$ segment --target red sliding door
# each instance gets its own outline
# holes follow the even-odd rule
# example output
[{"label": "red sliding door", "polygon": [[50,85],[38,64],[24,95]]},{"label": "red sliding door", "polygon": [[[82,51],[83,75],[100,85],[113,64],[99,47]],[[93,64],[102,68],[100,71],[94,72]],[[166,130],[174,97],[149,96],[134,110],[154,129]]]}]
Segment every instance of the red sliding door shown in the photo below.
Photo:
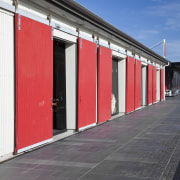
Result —
[{"label": "red sliding door", "polygon": [[127,113],[131,112],[135,110],[135,105],[134,107],[135,103],[134,104],[135,97],[134,99],[135,92],[134,79],[135,81],[134,74],[134,62],[135,62],[134,58],[130,57],[127,57],[126,64],[126,113]]},{"label": "red sliding door", "polygon": [[135,109],[140,108],[141,106],[141,61],[137,60],[135,60]]},{"label": "red sliding door", "polygon": [[78,126],[78,130],[96,123],[96,82],[97,76],[96,78],[97,72],[97,53],[96,44],[87,40],[80,38],[79,37],[78,50],[78,123],[77,121]]},{"label": "red sliding door", "polygon": [[112,53],[110,49],[100,46],[99,45],[98,54],[98,123],[101,123],[111,119],[111,103],[112,85]]},{"label": "red sliding door", "polygon": [[52,138],[52,107],[53,85],[53,41],[51,38],[51,27],[40,23],[20,15],[16,13],[15,18],[15,41],[16,55],[16,152],[26,151],[27,149],[46,142]]}]

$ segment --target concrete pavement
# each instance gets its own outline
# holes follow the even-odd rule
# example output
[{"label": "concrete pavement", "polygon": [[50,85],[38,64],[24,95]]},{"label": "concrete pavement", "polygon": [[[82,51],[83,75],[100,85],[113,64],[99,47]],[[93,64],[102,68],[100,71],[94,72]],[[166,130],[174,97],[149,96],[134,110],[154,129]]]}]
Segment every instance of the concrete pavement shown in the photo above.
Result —
[{"label": "concrete pavement", "polygon": [[162,102],[108,122],[96,127],[72,136],[39,149],[25,154],[4,163],[0,164],[0,180],[180,180],[180,100],[180,96],[169,98],[164,102]]}]

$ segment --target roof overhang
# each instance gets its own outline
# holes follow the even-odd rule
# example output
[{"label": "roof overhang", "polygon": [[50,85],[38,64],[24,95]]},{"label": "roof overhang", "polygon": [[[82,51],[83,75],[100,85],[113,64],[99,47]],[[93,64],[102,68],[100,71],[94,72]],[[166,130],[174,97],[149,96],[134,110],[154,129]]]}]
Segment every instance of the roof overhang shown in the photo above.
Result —
[{"label": "roof overhang", "polygon": [[70,21],[74,24],[80,27],[85,26],[90,29],[95,30],[94,26],[102,31],[107,35],[108,34],[109,39],[117,39],[124,43],[124,45],[123,46],[128,48],[129,47],[134,48],[138,53],[138,51],[143,52],[157,62],[164,65],[168,65],[169,61],[153,51],[142,44],[133,38],[118,29],[98,16],[82,6],[73,0],[22,0],[21,1],[28,3],[26,4],[30,3],[54,13]]}]

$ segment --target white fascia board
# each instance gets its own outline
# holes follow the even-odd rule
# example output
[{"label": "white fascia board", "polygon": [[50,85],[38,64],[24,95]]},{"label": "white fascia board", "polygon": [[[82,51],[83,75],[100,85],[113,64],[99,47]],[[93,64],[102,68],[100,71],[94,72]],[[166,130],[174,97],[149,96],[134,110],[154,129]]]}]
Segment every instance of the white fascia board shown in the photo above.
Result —
[{"label": "white fascia board", "polygon": [[141,60],[138,55],[135,55],[135,59],[138,60],[140,60],[141,62]]},{"label": "white fascia board", "polygon": [[147,66],[148,64],[146,62],[142,61],[141,62],[142,65]]},{"label": "white fascia board", "polygon": [[0,12],[4,14],[6,14],[10,16],[14,16],[14,13],[9,11],[5,9],[1,9],[0,7]]},{"label": "white fascia board", "polygon": [[113,50],[112,52],[112,56],[121,57],[119,58],[125,59],[127,56],[126,55],[119,52]]},{"label": "white fascia board", "polygon": [[115,52],[117,52],[123,55],[126,55],[126,52],[121,49],[110,44],[110,49]]},{"label": "white fascia board", "polygon": [[77,43],[77,37],[66,33],[62,31],[55,29],[53,31],[53,37],[58,37],[56,38],[62,39],[66,41],[72,42],[73,43]]},{"label": "white fascia board", "polygon": [[79,33],[79,37],[80,37],[89,41],[94,42],[94,39],[93,38],[81,33],[80,35]]},{"label": "white fascia board", "polygon": [[98,41],[98,44],[101,46],[109,48],[109,45],[101,41]]},{"label": "white fascia board", "polygon": [[159,69],[162,67],[158,64],[156,64],[156,68]]},{"label": "white fascia board", "polygon": [[49,21],[48,20],[38,16],[27,11],[19,8],[17,9],[17,13],[31,19],[39,22],[44,24],[49,25]]},{"label": "white fascia board", "polygon": [[80,29],[79,33],[79,37],[80,37],[89,41],[94,42],[95,42],[95,39],[91,36],[93,35],[88,32],[84,30],[82,30]]},{"label": "white fascia board", "polygon": [[142,65],[148,66],[146,65],[148,65],[147,61],[148,60],[143,57],[140,57],[140,58]]},{"label": "white fascia board", "polygon": [[103,46],[109,48],[109,46],[108,41],[107,41],[103,39],[99,38],[98,44],[101,46]]},{"label": "white fascia board", "polygon": [[14,6],[10,4],[0,0],[0,8],[7,10],[11,12],[15,13],[15,6]]},{"label": "white fascia board", "polygon": [[127,51],[127,56],[135,58],[134,55],[133,56],[131,51]]},{"label": "white fascia board", "polygon": [[51,26],[55,29],[57,29],[72,35],[77,36],[78,36],[78,32],[74,31],[70,29],[55,22],[51,22]]}]

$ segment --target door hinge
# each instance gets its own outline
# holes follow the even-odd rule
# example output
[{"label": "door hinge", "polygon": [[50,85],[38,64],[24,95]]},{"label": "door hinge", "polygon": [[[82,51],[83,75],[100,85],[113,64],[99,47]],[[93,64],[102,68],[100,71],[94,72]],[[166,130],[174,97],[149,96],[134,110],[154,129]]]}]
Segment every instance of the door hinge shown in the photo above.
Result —
[{"label": "door hinge", "polygon": [[21,30],[21,15],[19,13],[18,18],[18,30]]}]

